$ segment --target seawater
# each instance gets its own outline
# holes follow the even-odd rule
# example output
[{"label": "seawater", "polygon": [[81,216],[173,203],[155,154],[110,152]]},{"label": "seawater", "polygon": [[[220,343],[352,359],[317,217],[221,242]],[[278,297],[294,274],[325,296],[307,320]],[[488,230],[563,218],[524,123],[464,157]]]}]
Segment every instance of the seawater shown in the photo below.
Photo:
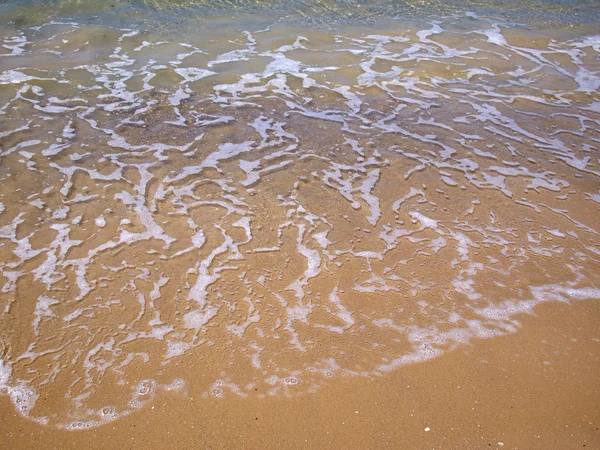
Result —
[{"label": "seawater", "polygon": [[100,2],[4,4],[0,41],[0,388],[23,416],[50,426],[78,429],[101,425],[148,406],[158,392],[185,393],[192,385],[208,396],[286,396],[314,392],[336,376],[375,377],[443,354],[477,339],[487,339],[519,331],[519,314],[530,313],[539,303],[600,300],[600,29],[586,21],[598,12],[592,3],[521,2],[522,23],[516,22],[515,7],[473,9],[470,4],[426,5],[413,14],[387,3],[304,3],[294,10],[290,3],[243,8],[226,4],[143,4],[115,2],[117,12],[87,9]]}]

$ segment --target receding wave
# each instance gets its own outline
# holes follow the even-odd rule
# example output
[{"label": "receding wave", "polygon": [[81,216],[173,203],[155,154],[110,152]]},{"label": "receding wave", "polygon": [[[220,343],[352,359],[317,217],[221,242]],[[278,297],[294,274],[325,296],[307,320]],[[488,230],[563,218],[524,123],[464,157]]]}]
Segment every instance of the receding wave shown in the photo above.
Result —
[{"label": "receding wave", "polygon": [[143,407],[160,391],[184,392],[189,382],[205,387],[205,396],[291,395],[315,391],[334,376],[375,377],[407,364],[433,358],[477,338],[491,338],[519,330],[518,313],[529,312],[540,302],[600,299],[599,157],[600,133],[600,36],[560,37],[507,27],[474,18],[374,30],[349,29],[344,33],[277,28],[223,33],[225,38],[199,32],[179,35],[53,21],[31,28],[0,27],[0,315],[0,387],[23,416],[55,426],[80,429],[105,423]]}]

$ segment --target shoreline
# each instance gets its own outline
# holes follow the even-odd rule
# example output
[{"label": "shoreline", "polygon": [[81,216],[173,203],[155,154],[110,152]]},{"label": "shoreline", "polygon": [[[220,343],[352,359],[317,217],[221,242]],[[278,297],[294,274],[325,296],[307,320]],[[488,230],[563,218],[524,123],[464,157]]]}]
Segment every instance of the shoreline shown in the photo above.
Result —
[{"label": "shoreline", "polygon": [[[342,34],[282,25],[243,32],[238,22],[209,22],[192,33],[184,24],[144,32],[120,28],[56,23],[18,33],[5,26],[0,92],[7,131],[0,135],[0,303],[1,333],[0,390],[26,416],[59,428],[102,427],[68,435],[7,419],[6,440],[22,429],[48,441],[109,442],[111,429],[125,447],[131,434],[156,446],[175,437],[209,446],[329,446],[332,438],[346,446],[430,445],[479,447],[478,427],[490,430],[482,446],[537,445],[530,435],[505,435],[504,430],[526,425],[571,446],[559,423],[597,417],[598,301],[599,232],[595,227],[600,208],[598,145],[600,120],[599,35],[567,40],[583,30],[575,28],[547,33],[465,18],[453,22],[405,25],[375,30],[344,25]],[[582,429],[572,436],[592,441],[598,436]],[[589,297],[564,309],[561,303]],[[573,369],[583,387],[571,382]],[[537,318],[520,314],[534,308]]]}]

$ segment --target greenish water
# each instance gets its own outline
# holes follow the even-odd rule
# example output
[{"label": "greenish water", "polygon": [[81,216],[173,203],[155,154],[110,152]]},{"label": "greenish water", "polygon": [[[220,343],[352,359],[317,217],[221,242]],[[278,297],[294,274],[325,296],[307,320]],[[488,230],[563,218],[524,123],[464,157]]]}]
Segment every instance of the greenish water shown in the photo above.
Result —
[{"label": "greenish water", "polygon": [[25,25],[34,25],[53,19],[68,17],[91,17],[100,15],[118,20],[146,20],[150,18],[171,21],[174,25],[179,21],[211,16],[224,16],[263,15],[280,20],[315,25],[330,25],[340,23],[360,23],[382,19],[410,19],[428,17],[444,17],[456,15],[475,14],[488,18],[495,18],[531,24],[541,27],[584,25],[594,25],[600,22],[600,2],[593,0],[404,0],[397,1],[389,0],[354,1],[350,0],[322,0],[318,1],[276,0],[115,0],[106,1],[86,0],[42,0],[20,1],[9,0],[0,2],[0,8],[6,20]]}]

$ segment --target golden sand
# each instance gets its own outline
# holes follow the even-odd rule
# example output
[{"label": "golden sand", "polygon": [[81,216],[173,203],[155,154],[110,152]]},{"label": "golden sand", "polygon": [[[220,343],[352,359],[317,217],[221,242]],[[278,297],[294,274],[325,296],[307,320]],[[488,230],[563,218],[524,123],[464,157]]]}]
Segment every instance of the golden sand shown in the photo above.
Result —
[{"label": "golden sand", "polygon": [[598,301],[600,297],[599,165],[600,117],[599,38],[587,30],[540,32],[462,17],[447,23],[407,23],[374,30],[356,27],[340,32],[283,27],[239,29],[239,25],[170,31],[49,22],[29,29],[2,27],[0,179],[0,391],[3,395],[2,442],[6,448],[50,447],[365,448],[572,448],[598,445]]}]

